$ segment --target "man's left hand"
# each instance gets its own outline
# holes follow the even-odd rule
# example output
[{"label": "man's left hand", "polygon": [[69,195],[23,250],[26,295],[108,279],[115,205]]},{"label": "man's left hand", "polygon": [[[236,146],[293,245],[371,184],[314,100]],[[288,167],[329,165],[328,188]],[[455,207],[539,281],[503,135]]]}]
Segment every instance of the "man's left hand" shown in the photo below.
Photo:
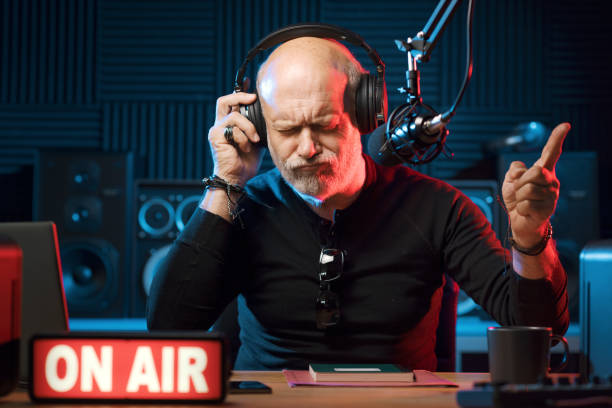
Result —
[{"label": "man's left hand", "polygon": [[541,157],[537,160],[531,168],[527,169],[524,163],[518,161],[512,162],[503,182],[502,193],[507,210],[511,226],[513,239],[522,247],[531,248],[537,245],[545,235],[548,221],[554,212],[559,194],[560,183],[555,174],[555,166],[561,154],[563,142],[571,127],[569,123],[561,123],[555,127],[542,151]]}]

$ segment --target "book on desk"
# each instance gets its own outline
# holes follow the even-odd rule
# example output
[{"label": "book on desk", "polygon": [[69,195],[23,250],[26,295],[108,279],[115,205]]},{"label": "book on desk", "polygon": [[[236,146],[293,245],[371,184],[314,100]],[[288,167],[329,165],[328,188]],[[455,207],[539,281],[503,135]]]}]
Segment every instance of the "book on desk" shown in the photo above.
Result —
[{"label": "book on desk", "polygon": [[331,381],[362,382],[391,381],[414,382],[414,375],[413,371],[394,364],[329,364],[313,363],[309,365],[309,372],[313,380],[319,382]]}]

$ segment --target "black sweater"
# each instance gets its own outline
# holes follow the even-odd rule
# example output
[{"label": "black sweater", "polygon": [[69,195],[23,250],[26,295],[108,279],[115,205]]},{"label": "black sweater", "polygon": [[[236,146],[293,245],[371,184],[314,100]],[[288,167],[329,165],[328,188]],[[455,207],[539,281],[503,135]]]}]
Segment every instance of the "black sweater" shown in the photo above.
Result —
[{"label": "black sweater", "polygon": [[[235,366],[239,369],[260,369],[305,368],[309,362],[393,362],[434,371],[436,364],[434,349],[444,272],[448,274],[500,324],[552,326],[555,333],[564,333],[569,322],[565,274],[555,281],[523,279],[511,269],[511,254],[502,247],[483,214],[465,195],[447,184],[403,166],[379,167],[366,156],[367,181],[357,200],[348,209],[336,211],[333,224],[317,216],[282,178],[276,168],[253,179],[247,184],[248,198],[242,202],[245,229],[241,229],[208,212],[197,210],[173,246],[154,280],[148,306],[149,329],[206,329],[212,325],[225,306],[238,295],[241,346]],[[341,320],[337,326],[323,331],[316,328],[315,301],[319,291],[319,255],[323,246],[333,246],[346,252],[342,277],[331,286],[340,298]]]}]

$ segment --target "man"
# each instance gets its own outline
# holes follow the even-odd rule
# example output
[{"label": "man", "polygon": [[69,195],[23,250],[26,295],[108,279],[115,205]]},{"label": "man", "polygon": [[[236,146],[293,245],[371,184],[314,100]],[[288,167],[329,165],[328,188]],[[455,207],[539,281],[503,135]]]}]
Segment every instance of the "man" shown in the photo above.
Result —
[{"label": "man", "polygon": [[[262,154],[254,126],[239,113],[239,105],[254,103],[255,94],[236,93],[218,98],[216,123],[208,132],[217,180],[210,185],[198,209],[177,241],[154,281],[148,312],[149,329],[208,329],[228,302],[238,295],[242,344],[234,367],[241,369],[305,368],[309,362],[393,362],[430,370],[436,368],[435,339],[445,271],[501,324],[552,326],[555,332],[564,333],[568,324],[566,278],[550,238],[548,221],[555,208],[559,186],[553,170],[569,125],[557,126],[538,161],[531,169],[514,162],[506,175],[503,192],[515,242],[510,260],[483,216],[467,198],[452,187],[403,166],[380,167],[362,153],[359,130],[355,124],[354,97],[361,67],[348,51],[336,42],[315,38],[298,38],[282,44],[271,54],[259,72],[257,85],[267,130],[267,146],[277,168],[255,178]],[[240,200],[240,187],[245,186],[247,194]]]}]

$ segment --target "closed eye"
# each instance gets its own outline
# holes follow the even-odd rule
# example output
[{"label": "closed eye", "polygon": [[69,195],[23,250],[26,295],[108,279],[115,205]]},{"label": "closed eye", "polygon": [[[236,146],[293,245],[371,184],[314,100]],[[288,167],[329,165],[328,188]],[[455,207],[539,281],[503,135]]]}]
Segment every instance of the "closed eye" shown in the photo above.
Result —
[{"label": "closed eye", "polygon": [[285,129],[276,129],[277,131],[278,132],[283,135],[291,135],[299,132],[299,128],[289,128]]}]

